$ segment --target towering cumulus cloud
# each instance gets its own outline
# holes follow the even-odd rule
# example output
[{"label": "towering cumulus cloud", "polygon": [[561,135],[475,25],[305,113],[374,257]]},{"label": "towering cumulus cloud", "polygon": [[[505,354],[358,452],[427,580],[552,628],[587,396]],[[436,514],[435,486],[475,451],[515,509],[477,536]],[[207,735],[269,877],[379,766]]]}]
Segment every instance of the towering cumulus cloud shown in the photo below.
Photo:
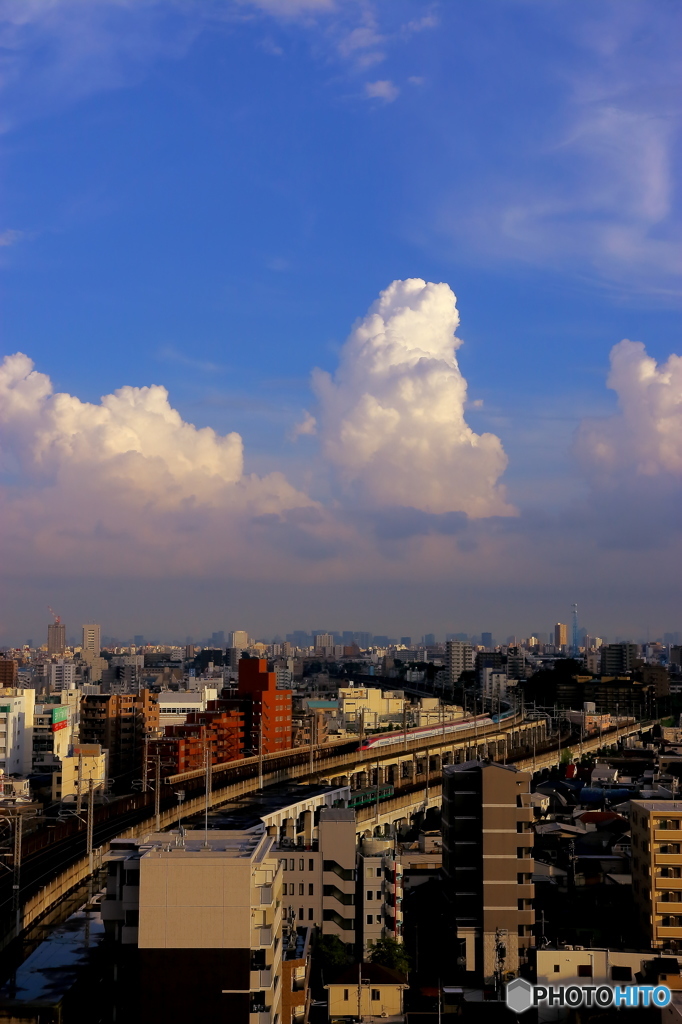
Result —
[{"label": "towering cumulus cloud", "polygon": [[251,556],[243,539],[254,521],[312,507],[310,499],[295,490],[279,472],[262,477],[243,474],[242,438],[235,432],[222,437],[210,428],[197,429],[171,407],[165,387],[123,387],[94,405],[67,394],[54,394],[49,377],[34,370],[31,360],[19,353],[6,358],[0,368],[0,459],[6,482],[0,493],[4,565],[42,566],[47,571],[67,567],[72,571],[137,572],[198,571],[244,562]]},{"label": "towering cumulus cloud", "polygon": [[454,355],[460,342],[454,335],[459,322],[455,296],[449,286],[411,279],[392,283],[359,322],[344,345],[335,377],[318,370],[312,379],[319,406],[319,426],[323,453],[333,466],[341,492],[366,506],[393,505],[408,506],[432,513],[462,511],[473,517],[514,514],[498,481],[508,462],[498,436],[474,433],[464,419],[467,386]]},{"label": "towering cumulus cloud", "polygon": [[607,383],[617,394],[620,410],[617,415],[601,420],[593,419],[584,421],[578,432],[575,449],[577,456],[590,474],[606,485],[613,483],[620,484],[645,477],[682,479],[682,357],[673,354],[662,367],[648,354],[642,343],[623,340],[611,350],[611,368]]}]

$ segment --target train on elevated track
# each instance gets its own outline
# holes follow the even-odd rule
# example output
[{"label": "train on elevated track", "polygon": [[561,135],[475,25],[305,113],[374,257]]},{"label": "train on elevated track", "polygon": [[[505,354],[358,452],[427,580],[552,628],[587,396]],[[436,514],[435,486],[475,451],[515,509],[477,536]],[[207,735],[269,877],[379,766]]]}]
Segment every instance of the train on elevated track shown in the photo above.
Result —
[{"label": "train on elevated track", "polygon": [[512,717],[516,713],[512,708],[499,714],[472,716],[452,720],[448,720],[432,725],[403,730],[388,732],[365,737],[359,745],[359,750],[369,750],[379,747],[393,745],[402,741],[410,741],[443,737],[463,731],[491,726]]}]

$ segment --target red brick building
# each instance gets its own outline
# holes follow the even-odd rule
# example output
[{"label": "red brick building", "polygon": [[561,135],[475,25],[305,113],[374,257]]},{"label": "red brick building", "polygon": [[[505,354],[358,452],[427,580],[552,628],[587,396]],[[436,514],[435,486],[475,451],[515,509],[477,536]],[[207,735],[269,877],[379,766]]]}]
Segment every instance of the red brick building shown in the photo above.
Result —
[{"label": "red brick building", "polygon": [[262,753],[265,754],[292,748],[292,690],[277,690],[276,673],[267,671],[267,659],[241,658],[239,662],[238,700],[245,713],[245,745],[257,751],[260,736]]},{"label": "red brick building", "polygon": [[208,744],[211,754],[211,764],[215,765],[242,758],[244,747],[244,727],[242,711],[238,708],[188,713],[185,724],[166,727],[164,737],[155,744],[155,752],[161,755],[164,776],[205,767],[205,749]]}]

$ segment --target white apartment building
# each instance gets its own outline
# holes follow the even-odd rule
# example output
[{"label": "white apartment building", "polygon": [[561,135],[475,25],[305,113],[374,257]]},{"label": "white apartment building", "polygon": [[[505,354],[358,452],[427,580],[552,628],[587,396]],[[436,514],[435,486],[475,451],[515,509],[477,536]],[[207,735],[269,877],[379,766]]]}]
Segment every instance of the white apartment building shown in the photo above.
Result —
[{"label": "white apartment building", "polygon": [[12,774],[29,775],[32,769],[35,693],[34,689],[3,688],[0,692],[0,767],[6,775]]},{"label": "white apartment building", "polygon": [[96,657],[99,657],[101,649],[101,627],[97,624],[84,624],[82,628],[82,650],[90,652]]},{"label": "white apartment building", "polygon": [[507,673],[503,671],[490,667],[484,667],[481,674],[482,693],[485,698],[493,701],[505,698],[507,694],[508,680]]},{"label": "white apartment building", "polygon": [[463,672],[472,670],[474,666],[474,659],[473,648],[468,642],[451,640],[446,642],[446,673],[448,685],[452,687],[457,684]]},{"label": "white apartment building", "polygon": [[64,690],[74,689],[76,684],[76,666],[72,660],[63,659],[59,659],[49,664],[49,688],[51,693],[58,693]]},{"label": "white apartment building", "polygon": [[277,837],[263,833],[215,830],[168,834],[150,834],[139,840],[113,840],[107,859],[109,866],[107,893],[100,909],[106,930],[119,942],[138,946],[142,976],[146,979],[141,992],[141,1020],[153,1009],[155,1019],[194,1019],[199,1005],[202,1020],[229,1020],[231,1024],[274,1024],[281,1020],[283,925],[282,900],[283,869],[274,852]]}]

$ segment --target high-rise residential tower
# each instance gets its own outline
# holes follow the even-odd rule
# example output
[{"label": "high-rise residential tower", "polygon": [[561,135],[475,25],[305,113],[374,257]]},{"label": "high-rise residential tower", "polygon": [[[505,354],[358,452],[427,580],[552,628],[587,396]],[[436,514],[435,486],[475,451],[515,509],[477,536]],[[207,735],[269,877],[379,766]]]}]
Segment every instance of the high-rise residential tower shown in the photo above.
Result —
[{"label": "high-rise residential tower", "polygon": [[244,650],[248,647],[248,632],[243,630],[229,632],[229,646],[232,648],[236,648]]},{"label": "high-rise residential tower", "polygon": [[478,761],[444,767],[443,776],[443,871],[451,918],[456,929],[457,949],[453,956],[464,958],[466,972],[480,982],[490,983],[497,975],[499,980],[510,972],[516,973],[534,944],[533,875],[533,810],[530,800],[531,775],[513,767]]},{"label": "high-rise residential tower", "polygon": [[567,646],[568,642],[568,625],[563,623],[556,623],[554,629],[554,646],[559,649]]},{"label": "high-rise residential tower", "polygon": [[452,640],[446,641],[446,662],[447,680],[450,687],[456,686],[463,672],[472,670],[474,666],[473,651],[471,644],[462,641]]},{"label": "high-rise residential tower", "polygon": [[65,626],[59,619],[53,623],[48,624],[47,635],[47,650],[48,656],[61,655],[65,654],[66,644],[66,639]]}]

